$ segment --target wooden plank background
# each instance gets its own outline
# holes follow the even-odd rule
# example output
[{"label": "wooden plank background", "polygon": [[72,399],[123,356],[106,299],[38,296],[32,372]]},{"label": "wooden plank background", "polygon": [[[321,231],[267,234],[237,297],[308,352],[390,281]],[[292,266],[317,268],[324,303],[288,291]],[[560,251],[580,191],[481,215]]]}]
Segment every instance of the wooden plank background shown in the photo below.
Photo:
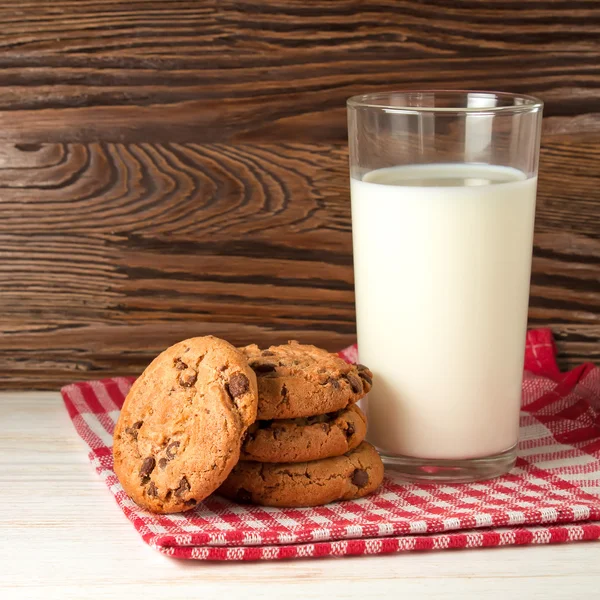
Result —
[{"label": "wooden plank background", "polygon": [[69,380],[139,372],[158,351],[183,337],[212,333],[236,343],[273,343],[293,338],[337,349],[355,340],[345,114],[345,98],[359,92],[398,88],[463,88],[496,89],[535,94],[546,102],[530,317],[531,326],[549,325],[556,331],[562,368],[600,358],[600,3],[594,0],[467,1],[450,3],[443,0],[335,1],[192,1],[0,1],[0,388],[55,388]]}]

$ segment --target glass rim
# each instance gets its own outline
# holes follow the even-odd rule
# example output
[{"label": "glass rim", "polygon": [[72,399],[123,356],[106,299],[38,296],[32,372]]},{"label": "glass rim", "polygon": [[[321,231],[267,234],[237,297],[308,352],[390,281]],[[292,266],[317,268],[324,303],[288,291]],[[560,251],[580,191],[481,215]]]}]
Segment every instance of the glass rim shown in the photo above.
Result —
[{"label": "glass rim", "polygon": [[[532,112],[542,109],[544,105],[542,100],[530,95],[507,92],[476,90],[419,89],[400,89],[387,91],[367,93],[353,96],[347,99],[347,108],[366,108],[380,110],[390,113],[408,114],[435,113],[450,115],[459,115],[464,113],[473,114],[488,114],[524,112]],[[447,107],[425,106],[407,106],[400,103],[396,105],[381,101],[400,94],[407,96],[416,96],[426,94],[431,94],[441,96],[460,97],[471,95],[487,98],[522,100],[523,104],[510,104],[502,106],[482,107],[455,106]]]}]

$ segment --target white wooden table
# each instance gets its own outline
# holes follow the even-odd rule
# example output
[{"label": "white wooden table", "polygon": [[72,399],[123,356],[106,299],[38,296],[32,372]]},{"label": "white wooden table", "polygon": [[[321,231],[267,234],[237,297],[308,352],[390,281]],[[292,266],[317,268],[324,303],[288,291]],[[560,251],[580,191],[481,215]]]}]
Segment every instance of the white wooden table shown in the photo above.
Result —
[{"label": "white wooden table", "polygon": [[550,546],[465,550],[380,556],[250,563],[213,563],[173,560],[161,555],[143,543],[87,460],[87,450],[72,426],[58,393],[0,393],[0,599],[40,599],[193,598],[211,599],[314,598],[436,598],[549,599],[600,598],[600,542]]}]

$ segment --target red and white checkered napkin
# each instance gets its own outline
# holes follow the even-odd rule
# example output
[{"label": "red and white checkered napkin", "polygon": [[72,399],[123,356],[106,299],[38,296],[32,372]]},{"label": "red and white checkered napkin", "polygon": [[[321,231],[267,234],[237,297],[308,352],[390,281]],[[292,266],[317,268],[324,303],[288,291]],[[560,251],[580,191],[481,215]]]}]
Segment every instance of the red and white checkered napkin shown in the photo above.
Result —
[{"label": "red and white checkered napkin", "polygon": [[[132,378],[119,378],[71,384],[61,390],[65,403],[77,431],[90,448],[89,459],[145,542],[168,556],[191,559],[245,560],[389,553],[402,551],[524,544],[543,544],[600,538],[600,369],[588,364],[562,375],[557,369],[552,334],[547,330],[535,330],[528,333],[521,425],[521,439],[517,466],[509,475],[485,483],[453,485],[406,485],[389,472],[380,491],[366,498],[307,509],[278,509],[236,504],[214,495],[186,514],[156,516],[136,506],[125,494],[114,473],[111,451],[113,429]],[[355,346],[340,353],[347,361],[356,358]]]}]

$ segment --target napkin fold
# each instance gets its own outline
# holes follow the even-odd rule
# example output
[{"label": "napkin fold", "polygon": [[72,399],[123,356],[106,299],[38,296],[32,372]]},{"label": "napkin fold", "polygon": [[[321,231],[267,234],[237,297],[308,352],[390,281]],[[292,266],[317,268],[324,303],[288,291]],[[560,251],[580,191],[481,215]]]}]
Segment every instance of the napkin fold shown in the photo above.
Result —
[{"label": "napkin fold", "polygon": [[[379,492],[361,499],[312,508],[286,509],[241,505],[213,495],[185,514],[155,515],[135,505],[124,492],[113,471],[112,436],[120,409],[134,378],[115,378],[69,384],[61,390],[65,405],[79,435],[89,447],[89,459],[123,511],[146,543],[164,554],[177,558],[211,560],[248,560],[392,553],[405,551],[555,543],[600,539],[600,369],[589,363],[562,374],[556,364],[554,343],[549,329],[528,331],[524,379],[518,464],[510,474],[491,481],[468,484],[405,484],[390,470]],[[355,345],[339,353],[348,361],[356,360]]]}]

